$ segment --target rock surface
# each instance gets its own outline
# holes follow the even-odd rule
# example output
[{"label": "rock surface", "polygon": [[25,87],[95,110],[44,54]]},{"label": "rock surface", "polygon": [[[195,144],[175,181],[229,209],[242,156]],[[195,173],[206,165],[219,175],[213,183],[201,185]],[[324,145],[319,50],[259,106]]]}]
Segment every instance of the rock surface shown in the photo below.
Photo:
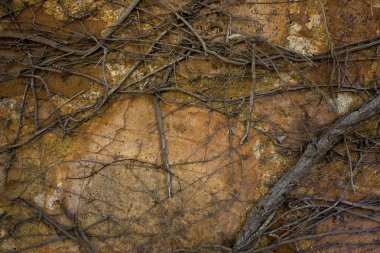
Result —
[{"label": "rock surface", "polygon": [[[160,142],[152,96],[118,95],[94,117],[67,135],[54,128],[38,138],[20,147],[5,182],[5,169],[12,156],[11,152],[0,155],[0,192],[10,197],[22,196],[63,224],[70,225],[72,221],[62,214],[63,208],[81,222],[82,227],[95,226],[90,232],[96,237],[96,244],[101,252],[161,252],[207,244],[223,245],[231,247],[247,212],[254,202],[264,195],[289,166],[297,159],[297,151],[293,150],[286,154],[280,153],[281,146],[301,148],[304,142],[312,139],[339,116],[349,111],[363,100],[360,94],[347,92],[330,99],[330,103],[335,105],[337,110],[333,111],[317,93],[306,90],[256,98],[253,112],[255,123],[250,131],[251,138],[245,144],[239,145],[245,129],[244,114],[232,119],[213,110],[196,106],[183,106],[169,102],[171,98],[178,98],[175,93],[166,96],[167,102],[161,102],[174,195],[169,199],[165,182],[167,174],[162,164]],[[231,24],[229,38],[232,40],[242,34],[256,34],[276,44],[306,55],[318,54],[329,49],[329,37],[334,38],[335,46],[367,38],[378,33],[380,16],[380,1],[324,1],[320,0],[273,4],[257,4],[253,3],[238,4],[226,2],[232,13],[243,17],[241,21]],[[58,93],[54,96],[53,105],[41,96],[39,103],[39,119],[48,121],[55,107],[63,105],[72,95],[85,91],[78,99],[61,109],[69,111],[98,100],[102,92],[100,88],[80,78],[50,75],[49,82]],[[18,115],[21,105],[23,90],[12,82],[0,86],[0,144],[9,143],[17,133]],[[73,13],[95,8],[102,10],[85,21],[92,33],[99,35],[118,18],[122,10],[97,1],[66,1],[67,9]],[[222,64],[191,58],[179,64],[176,70],[177,80],[201,79],[195,85],[207,87],[209,80],[230,70]],[[347,171],[343,163],[325,163],[322,175],[317,172],[311,173],[308,186],[301,186],[297,193],[317,193],[331,186],[333,175],[340,174],[339,182],[346,182]],[[357,196],[348,190],[332,190],[325,193],[332,196],[342,193],[349,197],[357,198],[365,193],[380,193],[378,170],[363,170],[356,180]],[[261,76],[258,80],[258,92],[299,83],[292,73],[283,72],[280,76]],[[360,66],[348,65],[354,72],[353,77],[365,87],[370,85],[369,79],[378,72],[378,62],[365,62]],[[63,20],[65,15],[58,1],[45,1],[40,17],[44,20]],[[30,251],[35,252],[79,252],[78,246],[63,240]],[[129,62],[116,60],[106,66],[111,83],[116,83],[130,66]],[[30,236],[20,240],[11,238],[3,242],[0,249],[5,251],[20,248],[37,241]],[[41,233],[36,238],[43,238],[49,231],[48,225],[28,224],[21,229],[25,234]],[[3,212],[26,217],[30,211],[8,206],[5,202],[0,205],[0,217]],[[250,90],[250,82],[238,81],[231,85],[231,95]],[[194,28],[213,32],[207,28],[219,17],[210,15],[205,21],[195,22]],[[315,72],[305,74],[319,83],[325,84],[329,77]],[[101,67],[89,69],[82,70],[101,77]],[[32,124],[25,123],[24,134],[34,131]],[[33,105],[26,105],[26,113],[33,114]],[[319,226],[326,228],[335,222],[329,220]],[[152,71],[152,66],[146,65],[144,72]],[[0,228],[0,238],[7,233]],[[121,1],[126,5],[131,1]]]}]

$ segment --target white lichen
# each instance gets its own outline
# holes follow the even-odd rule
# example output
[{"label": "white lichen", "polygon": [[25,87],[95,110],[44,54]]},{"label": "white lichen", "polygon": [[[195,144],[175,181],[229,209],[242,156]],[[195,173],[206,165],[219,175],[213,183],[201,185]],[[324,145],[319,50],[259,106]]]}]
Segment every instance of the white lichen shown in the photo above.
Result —
[{"label": "white lichen", "polygon": [[303,54],[312,54],[317,52],[317,50],[310,39],[299,35],[299,31],[301,31],[302,27],[299,23],[294,23],[290,26],[289,31],[289,36],[287,37],[288,43],[288,47],[293,50]]},{"label": "white lichen", "polygon": [[59,182],[56,187],[54,191],[50,194],[46,196],[45,194],[39,194],[34,197],[34,201],[38,206],[49,208],[47,209],[52,210],[56,209],[54,207],[55,202],[59,199],[59,195],[62,190],[63,184],[62,182]]},{"label": "white lichen", "polygon": [[128,70],[124,64],[112,63],[114,64],[106,64],[106,66],[108,70],[112,80],[114,83],[118,82],[120,78],[126,74]]},{"label": "white lichen", "polygon": [[258,159],[260,159],[261,155],[260,148],[261,148],[261,144],[259,140],[258,139],[254,142],[253,146],[252,151],[253,149],[253,156]]},{"label": "white lichen", "polygon": [[352,104],[354,100],[353,97],[348,94],[344,94],[344,93],[342,94],[338,94],[337,99],[336,97],[336,102],[337,110],[339,114],[343,114],[349,111],[350,107]]},{"label": "white lichen", "polygon": [[310,21],[305,24],[305,25],[308,29],[312,29],[320,26],[321,22],[321,16],[317,14],[311,14],[310,17]]},{"label": "white lichen", "polygon": [[301,32],[302,27],[301,25],[297,23],[293,23],[290,27],[289,30],[289,34],[292,35],[297,35],[300,30]]},{"label": "white lichen", "polygon": [[46,208],[51,209],[49,210],[54,210],[54,203],[59,199],[59,195],[62,190],[63,183],[61,182],[59,182],[56,187],[52,194],[48,195],[46,199]]},{"label": "white lichen", "polygon": [[40,206],[44,206],[45,205],[45,201],[46,199],[44,194],[38,194],[38,195],[34,197],[34,202]]},{"label": "white lichen", "polygon": [[307,54],[309,55],[317,52],[317,50],[315,46],[313,45],[311,40],[307,38],[299,36],[291,35],[287,37],[288,43],[289,48],[295,51],[303,54]]}]

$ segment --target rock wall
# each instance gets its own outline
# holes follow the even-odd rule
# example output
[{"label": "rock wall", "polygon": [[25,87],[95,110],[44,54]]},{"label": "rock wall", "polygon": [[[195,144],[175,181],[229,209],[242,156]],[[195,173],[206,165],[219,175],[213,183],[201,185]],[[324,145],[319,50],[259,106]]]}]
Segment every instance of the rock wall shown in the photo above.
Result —
[{"label": "rock wall", "polygon": [[[249,66],[230,66],[216,57],[205,56],[199,47],[195,56],[188,56],[175,65],[170,81],[172,85],[159,94],[170,172],[162,161],[162,148],[153,95],[147,91],[165,75],[159,71],[158,77],[137,82],[167,63],[170,53],[145,60],[128,81],[136,88],[123,90],[92,111],[81,111],[51,126],[56,113],[70,115],[80,108],[86,108],[100,103],[103,95],[113,89],[139,59],[139,54],[149,47],[133,41],[97,58],[98,62],[79,62],[68,70],[44,75],[52,94],[47,93],[42,85],[35,90],[35,104],[30,90],[25,91],[25,79],[2,80],[0,84],[0,168],[3,174],[0,178],[1,189],[0,217],[9,217],[0,223],[0,250],[7,252],[26,250],[30,252],[164,252],[191,248],[197,251],[223,252],[232,246],[248,211],[297,159],[305,144],[312,141],[334,121],[361,103],[377,88],[378,50],[371,48],[337,59],[342,64],[335,68],[336,60],[318,61],[306,60],[344,45],[379,35],[380,1],[321,0],[267,2],[269,1],[224,1],[211,3],[197,14],[191,24],[201,35],[216,43],[231,43],[251,35],[305,58],[304,62],[294,67],[296,63],[280,62],[277,69],[269,71],[263,67],[256,68],[256,93],[253,110],[248,109],[252,80]],[[37,1],[11,1],[12,10],[23,9],[27,2],[30,6],[16,15],[21,24],[34,18],[35,22],[101,38],[133,1],[62,1],[48,0],[39,5]],[[343,196],[351,201],[379,194],[378,164],[355,171],[355,194],[348,183],[349,174],[345,162],[336,158],[332,161],[328,158],[310,172],[294,193],[299,195],[324,193],[326,197]],[[147,18],[148,11],[158,14],[172,15],[157,2],[142,1],[114,40],[127,40],[130,33],[141,35],[156,28],[165,19],[161,16],[153,23]],[[295,252],[296,248],[305,249],[313,244],[309,241],[300,241],[289,247],[279,248],[278,252]],[[171,7],[184,15],[188,1],[166,1]],[[165,42],[169,44],[180,41],[182,26],[178,26]],[[109,87],[100,84],[67,71],[80,72],[98,79],[105,78]],[[325,231],[337,225],[331,218],[317,224],[316,229]],[[12,28],[12,17],[6,17],[0,24],[2,33]],[[3,46],[0,55],[24,59],[24,53],[8,54]],[[247,121],[250,125],[248,141],[242,143]],[[170,174],[173,196],[168,196],[167,179]],[[18,71],[22,68],[5,62],[7,70]],[[373,227],[372,223],[353,221],[359,227]],[[81,241],[69,236],[83,233]],[[245,51],[237,46],[230,49],[237,53]],[[81,16],[81,22],[74,22],[72,15]],[[43,222],[29,218],[36,213]],[[211,101],[218,96],[230,101]],[[59,127],[67,123],[69,131],[64,131]],[[338,146],[336,152],[344,153],[344,146]],[[369,122],[371,129],[376,129],[374,122]],[[257,47],[264,52],[269,46]],[[331,88],[337,80],[339,88]],[[30,54],[44,53],[38,49]],[[16,223],[10,217],[20,217]],[[20,107],[25,118],[20,118]],[[342,241],[351,239],[335,237]],[[378,231],[372,236],[378,239]],[[25,97],[31,97],[25,104]]]}]

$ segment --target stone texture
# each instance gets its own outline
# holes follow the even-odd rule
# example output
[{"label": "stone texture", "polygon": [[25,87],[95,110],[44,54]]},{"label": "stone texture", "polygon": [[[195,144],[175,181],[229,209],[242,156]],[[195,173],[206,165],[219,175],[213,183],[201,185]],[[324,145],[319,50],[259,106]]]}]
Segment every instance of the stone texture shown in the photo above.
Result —
[{"label": "stone texture", "polygon": [[[310,140],[343,113],[362,101],[361,96],[348,93],[339,94],[335,101],[338,111],[333,112],[321,101],[321,97],[311,92],[295,92],[256,99],[253,113],[256,123],[250,133],[251,139],[241,147],[239,143],[244,130],[244,122],[227,118],[217,112],[195,106],[182,107],[171,104],[161,103],[168,146],[168,158],[173,175],[174,198],[168,199],[165,183],[166,174],[161,165],[160,147],[152,98],[148,96],[135,97],[126,95],[119,95],[98,115],[67,136],[55,129],[18,150],[14,167],[9,171],[8,184],[1,190],[12,196],[23,196],[63,223],[70,223],[62,214],[61,202],[86,226],[102,217],[109,216],[112,221],[100,225],[91,231],[96,234],[116,235],[106,243],[95,241],[102,252],[162,252],[166,250],[211,243],[231,246],[247,211],[254,202],[264,195],[296,158],[280,154],[270,134],[281,137],[281,145],[300,147],[305,140]],[[306,54],[320,53],[328,48],[326,25],[318,1],[308,1],[299,3],[274,5],[225,3],[234,14],[248,17],[255,22],[240,21],[231,25],[231,34],[258,34],[272,42]],[[376,33],[380,10],[379,4],[366,1],[325,1],[329,31],[337,44],[366,38]],[[0,88],[1,99],[0,104],[0,143],[7,143],[17,131],[17,113],[20,107],[22,89],[10,83]],[[49,81],[53,83],[53,88],[64,95],[54,97],[55,106],[61,106],[71,96],[83,90],[89,89],[81,98],[61,110],[69,111],[95,101],[100,95],[100,89],[75,77],[64,79],[51,74]],[[178,66],[176,73],[184,79],[201,78],[201,85],[208,86],[208,79],[231,70],[219,63],[195,59],[189,59]],[[98,35],[117,18],[120,11],[106,6],[95,18],[86,21],[91,31]],[[282,77],[260,77],[257,88],[261,91],[297,83],[292,73],[281,73]],[[364,85],[368,85],[370,77],[377,71],[379,65],[363,63],[360,67],[351,66]],[[47,1],[43,6],[45,14],[39,14],[47,20],[63,19],[64,15],[56,1]],[[378,182],[368,170],[357,182],[357,189],[365,191],[378,192]],[[78,248],[67,242],[59,242],[37,249],[32,252],[77,252]],[[123,61],[107,65],[110,81],[116,82],[129,65]],[[66,1],[68,10],[75,12],[100,5],[100,1]],[[325,176],[311,175],[310,181],[332,176],[347,170],[341,165],[330,164]],[[53,110],[52,104],[43,99],[40,103],[39,115],[41,120],[46,120]],[[17,240],[11,239],[0,247],[0,251],[24,246],[34,239]],[[14,215],[28,215],[26,211],[1,205],[0,212],[6,211]],[[302,193],[316,193],[327,186],[322,183],[312,187],[298,189]],[[232,89],[233,94],[248,90],[251,84],[240,82]],[[24,228],[24,232],[39,231],[48,232],[47,227],[32,225]],[[194,26],[201,30],[207,28],[218,17],[210,17],[207,21]],[[0,171],[9,159],[9,153],[0,157]],[[309,75],[322,82],[329,78],[319,73]],[[98,67],[87,72],[99,76],[101,71]],[[33,131],[33,127],[25,123],[25,133]],[[305,135],[305,128],[312,130],[311,136]],[[28,111],[31,115],[33,111],[29,104]],[[6,232],[0,229],[0,237]],[[31,15],[25,13],[25,20]]]}]

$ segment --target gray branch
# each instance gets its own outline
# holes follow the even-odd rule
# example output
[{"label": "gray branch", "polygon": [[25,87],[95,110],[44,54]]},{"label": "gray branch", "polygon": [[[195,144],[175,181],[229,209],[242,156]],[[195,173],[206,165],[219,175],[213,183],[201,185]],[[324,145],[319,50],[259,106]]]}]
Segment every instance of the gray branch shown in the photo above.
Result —
[{"label": "gray branch", "polygon": [[250,252],[253,248],[251,242],[257,238],[263,223],[264,223],[277,207],[283,203],[284,199],[284,194],[290,191],[295,184],[300,181],[304,174],[308,171],[335,145],[341,140],[342,136],[356,126],[380,111],[380,95],[377,96],[364,103],[358,108],[339,119],[323,134],[319,138],[316,142],[309,144],[297,163],[294,167],[281,178],[276,184],[255,206],[250,212],[242,229],[242,230],[238,236],[233,249],[233,252]]}]

